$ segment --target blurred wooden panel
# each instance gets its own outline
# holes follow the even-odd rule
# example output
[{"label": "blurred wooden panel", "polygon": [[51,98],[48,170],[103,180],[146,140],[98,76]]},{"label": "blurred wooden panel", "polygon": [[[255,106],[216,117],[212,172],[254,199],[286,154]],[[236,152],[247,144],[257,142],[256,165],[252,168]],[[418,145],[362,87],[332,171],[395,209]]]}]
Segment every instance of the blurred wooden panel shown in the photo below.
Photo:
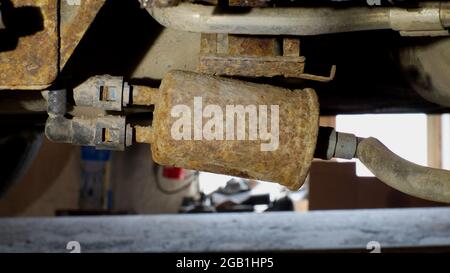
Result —
[{"label": "blurred wooden panel", "polygon": [[70,209],[77,208],[78,204],[79,184],[79,147],[63,144],[52,143],[45,139],[39,152],[36,158],[31,165],[26,175],[10,189],[0,201],[0,216],[5,216],[9,217],[18,216],[27,216],[31,217],[40,216],[53,216],[58,209]]},{"label": "blurred wooden panel", "polygon": [[332,162],[318,161],[312,163],[309,179],[309,210],[316,210],[339,209],[383,208],[422,207],[444,206],[445,204],[428,201],[416,198],[402,193],[386,185],[375,177],[358,177],[356,174],[356,164],[353,162]]}]

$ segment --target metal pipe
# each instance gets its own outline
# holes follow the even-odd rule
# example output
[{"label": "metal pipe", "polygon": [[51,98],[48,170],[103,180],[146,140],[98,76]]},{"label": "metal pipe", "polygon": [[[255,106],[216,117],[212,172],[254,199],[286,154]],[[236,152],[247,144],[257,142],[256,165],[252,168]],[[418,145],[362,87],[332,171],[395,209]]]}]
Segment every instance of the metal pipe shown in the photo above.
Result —
[{"label": "metal pipe", "polygon": [[209,33],[249,34],[260,35],[314,35],[345,32],[384,29],[392,29],[400,31],[405,35],[443,35],[447,24],[448,5],[442,5],[438,1],[422,4],[419,8],[412,10],[394,7],[350,7],[344,8],[320,7],[252,8],[245,12],[232,13],[220,10],[216,7],[187,3],[182,3],[174,7],[147,7],[148,12],[161,24],[167,27],[183,31]]},{"label": "metal pipe", "polygon": [[375,174],[376,177],[386,184],[404,193],[423,199],[439,202],[450,203],[450,171],[426,167],[415,164],[404,159],[395,154],[374,137],[360,140],[357,150],[357,156],[366,167]]},{"label": "metal pipe", "polygon": [[232,13],[218,12],[216,7],[194,4],[182,3],[175,7],[167,7],[163,8],[155,7],[146,8],[149,12],[158,22],[166,27],[184,31],[210,33],[252,34],[265,35],[315,35],[327,33],[334,33],[363,30],[390,29],[389,18],[389,8],[380,8],[372,9],[368,7],[348,8],[303,7],[301,8],[253,8],[244,13]]},{"label": "metal pipe", "polygon": [[148,106],[153,105],[157,102],[157,100],[159,93],[159,89],[157,88],[153,88],[145,86],[133,85],[131,95],[131,104],[134,105]]},{"label": "metal pipe", "polygon": [[351,159],[355,157],[357,148],[358,138],[353,134],[338,132],[332,127],[323,127],[319,127],[318,136],[314,157],[326,160],[330,160],[334,157],[344,159]]},{"label": "metal pipe", "polygon": [[67,102],[67,92],[64,88],[63,90],[52,90],[48,92],[48,96],[47,111],[50,115],[60,116],[64,116],[66,114],[67,110],[66,104]]}]

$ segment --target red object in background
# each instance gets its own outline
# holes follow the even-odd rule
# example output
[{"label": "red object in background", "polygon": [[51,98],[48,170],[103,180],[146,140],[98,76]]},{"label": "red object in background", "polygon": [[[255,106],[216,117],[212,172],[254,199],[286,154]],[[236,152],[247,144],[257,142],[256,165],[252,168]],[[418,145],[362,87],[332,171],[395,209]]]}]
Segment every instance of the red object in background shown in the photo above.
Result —
[{"label": "red object in background", "polygon": [[185,174],[185,172],[183,168],[173,167],[163,167],[162,176],[165,178],[176,180],[184,180]]}]

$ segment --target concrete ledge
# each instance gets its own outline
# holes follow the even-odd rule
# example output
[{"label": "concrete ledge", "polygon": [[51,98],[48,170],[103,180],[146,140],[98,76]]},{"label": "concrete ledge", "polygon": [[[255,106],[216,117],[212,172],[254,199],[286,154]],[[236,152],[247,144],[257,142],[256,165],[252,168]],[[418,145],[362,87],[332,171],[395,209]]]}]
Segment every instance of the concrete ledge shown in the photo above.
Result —
[{"label": "concrete ledge", "polygon": [[70,241],[79,241],[83,252],[220,252],[251,251],[309,251],[359,249],[366,251],[367,242],[378,241],[383,248],[450,247],[450,208],[427,208],[420,209],[353,210],[349,211],[318,211],[307,213],[300,213],[226,214],[131,216],[53,218],[0,219],[0,252],[68,252],[65,245]]}]

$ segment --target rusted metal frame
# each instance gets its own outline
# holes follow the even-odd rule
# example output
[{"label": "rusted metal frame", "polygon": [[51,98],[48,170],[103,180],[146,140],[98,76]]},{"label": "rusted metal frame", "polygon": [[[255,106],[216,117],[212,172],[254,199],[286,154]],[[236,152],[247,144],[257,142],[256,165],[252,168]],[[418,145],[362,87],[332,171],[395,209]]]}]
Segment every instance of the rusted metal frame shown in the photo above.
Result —
[{"label": "rusted metal frame", "polygon": [[257,77],[268,77],[279,76],[299,78],[324,82],[330,81],[335,77],[336,67],[332,66],[331,71],[329,76],[319,76],[305,73],[305,57],[300,56],[300,43],[299,39],[293,38],[284,38],[281,47],[276,37],[261,37],[215,34],[202,34],[201,41],[200,61],[198,67],[198,71],[202,73],[217,75]]},{"label": "rusted metal frame", "polygon": [[202,56],[200,61],[199,72],[216,75],[237,76],[235,75],[251,77],[271,77],[281,75],[288,77],[295,77],[300,78],[304,70],[304,57],[283,57],[279,58],[275,57],[262,57],[258,58],[250,57],[224,56]]},{"label": "rusted metal frame", "polygon": [[40,20],[43,22],[29,22],[37,25],[42,23],[42,29],[32,35],[20,37],[14,37],[14,33],[10,38],[15,39],[17,43],[16,47],[12,50],[0,52],[0,89],[42,89],[48,87],[56,78],[58,74],[59,41],[58,32],[58,1],[50,0],[11,0],[14,9],[26,9],[30,12],[36,15],[36,20]]},{"label": "rusted metal frame", "polygon": [[32,35],[21,37],[17,37],[17,45],[13,50],[0,52],[0,89],[8,89],[41,90],[46,88],[52,84],[58,75],[59,72],[64,66],[84,34],[105,2],[105,0],[85,0],[80,2],[63,0],[59,1],[51,0],[12,0],[12,6],[16,9],[25,9],[34,10],[37,17],[42,19],[42,29]]}]

